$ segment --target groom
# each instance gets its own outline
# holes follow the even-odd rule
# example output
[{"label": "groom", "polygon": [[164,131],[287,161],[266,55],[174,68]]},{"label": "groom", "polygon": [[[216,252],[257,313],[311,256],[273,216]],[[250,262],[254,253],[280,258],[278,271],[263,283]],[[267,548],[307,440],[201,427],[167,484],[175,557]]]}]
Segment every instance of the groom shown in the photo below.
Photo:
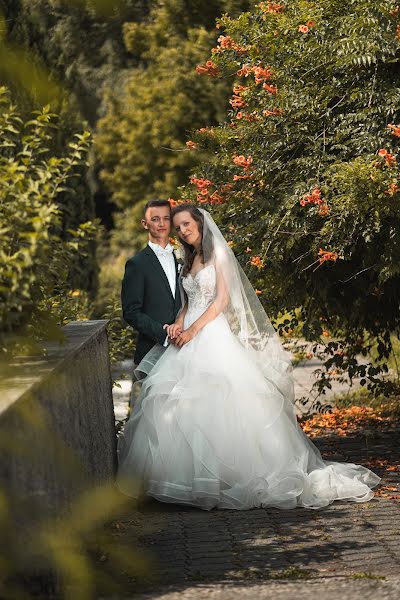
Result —
[{"label": "groom", "polygon": [[145,205],[143,218],[141,222],[143,226],[148,232],[148,245],[135,256],[127,260],[125,267],[125,272],[122,284],[121,294],[123,317],[126,322],[139,332],[134,359],[136,367],[148,351],[157,343],[167,346],[169,342],[164,325],[173,323],[180,308],[181,302],[178,284],[178,263],[169,240],[171,225],[171,210],[170,203],[166,200],[151,200]]}]

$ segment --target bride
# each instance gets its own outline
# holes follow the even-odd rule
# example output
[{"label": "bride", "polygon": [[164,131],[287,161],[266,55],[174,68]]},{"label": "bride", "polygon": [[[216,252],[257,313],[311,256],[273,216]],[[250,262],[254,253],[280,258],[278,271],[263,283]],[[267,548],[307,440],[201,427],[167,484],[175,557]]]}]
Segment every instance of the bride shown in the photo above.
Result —
[{"label": "bride", "polygon": [[298,506],[317,509],[339,500],[366,502],[374,496],[371,490],[381,479],[362,465],[323,461],[319,451],[298,426],[294,408],[294,396],[290,357],[283,348],[257,296],[220,231],[207,211],[189,204],[175,206],[172,212],[173,224],[186,252],[180,280],[183,307],[174,324],[166,326],[171,343],[165,351],[158,345],[146,355],[136,369],[136,375],[143,378],[140,394],[118,442],[119,467],[116,484],[122,492],[133,497],[151,496],[161,501],[190,505],[209,510],[215,507],[240,510],[271,506],[286,509]]}]

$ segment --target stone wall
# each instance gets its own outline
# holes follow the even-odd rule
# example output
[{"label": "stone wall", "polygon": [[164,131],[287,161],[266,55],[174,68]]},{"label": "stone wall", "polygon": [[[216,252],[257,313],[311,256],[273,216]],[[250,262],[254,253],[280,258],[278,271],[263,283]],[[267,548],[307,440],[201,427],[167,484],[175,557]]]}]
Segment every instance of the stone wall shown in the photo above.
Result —
[{"label": "stone wall", "polygon": [[56,343],[46,344],[46,357],[15,360],[12,364],[4,365],[0,386],[0,492],[5,491],[9,497],[17,526],[16,534],[20,534],[37,520],[62,514],[70,505],[75,497],[99,483],[112,484],[117,466],[116,440],[106,321],[82,321],[71,323],[64,327],[65,341],[62,345]]}]

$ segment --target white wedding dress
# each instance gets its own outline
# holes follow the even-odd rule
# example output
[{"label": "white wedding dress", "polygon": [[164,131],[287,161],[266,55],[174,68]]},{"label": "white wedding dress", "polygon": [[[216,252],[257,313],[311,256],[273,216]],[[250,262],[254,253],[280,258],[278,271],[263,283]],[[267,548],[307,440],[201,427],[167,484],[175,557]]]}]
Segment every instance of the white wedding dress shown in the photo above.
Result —
[{"label": "white wedding dress", "polygon": [[[271,506],[286,509],[300,506],[317,509],[326,506],[335,500],[368,501],[374,496],[371,490],[381,479],[364,466],[322,460],[320,453],[298,425],[292,400],[292,378],[285,374],[286,367],[274,351],[261,367],[232,331],[225,315],[222,311],[217,318],[209,323],[188,343],[179,349],[172,345],[167,348],[145,379],[137,402],[119,440],[119,469],[116,483],[122,492],[133,497],[151,496],[161,501],[191,505],[208,510],[214,507],[230,509],[246,509]],[[193,277],[190,273],[182,281],[189,302],[184,324],[186,330],[212,303],[216,293],[216,270],[214,264],[208,264]]]}]

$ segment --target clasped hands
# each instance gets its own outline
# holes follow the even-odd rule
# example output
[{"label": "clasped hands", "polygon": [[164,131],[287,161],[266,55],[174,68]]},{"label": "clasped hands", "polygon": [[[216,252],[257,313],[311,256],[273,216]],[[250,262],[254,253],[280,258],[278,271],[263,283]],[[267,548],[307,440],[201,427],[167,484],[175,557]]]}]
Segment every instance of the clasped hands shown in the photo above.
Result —
[{"label": "clasped hands", "polygon": [[194,328],[190,327],[186,330],[182,330],[182,325],[178,323],[174,323],[170,325],[166,324],[162,327],[167,330],[169,342],[179,347],[181,347],[185,344],[192,340],[195,335]]}]

